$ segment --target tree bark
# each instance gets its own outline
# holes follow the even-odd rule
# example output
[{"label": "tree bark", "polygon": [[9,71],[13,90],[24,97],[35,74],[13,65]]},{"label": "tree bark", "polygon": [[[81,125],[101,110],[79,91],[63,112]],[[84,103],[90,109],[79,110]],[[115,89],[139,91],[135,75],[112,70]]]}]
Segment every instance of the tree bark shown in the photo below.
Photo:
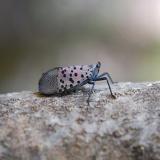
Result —
[{"label": "tree bark", "polygon": [[61,97],[52,96],[48,97],[42,96],[40,94],[27,91],[3,94],[0,95],[0,159],[6,160],[10,160],[14,159],[19,160],[98,160],[144,160],[160,160],[160,82],[140,83],[118,83],[111,85],[113,92],[117,99],[112,98],[106,85],[96,85],[95,90],[91,97],[90,105],[88,106],[86,102],[88,95],[89,86],[87,86],[81,90],[75,93]]}]

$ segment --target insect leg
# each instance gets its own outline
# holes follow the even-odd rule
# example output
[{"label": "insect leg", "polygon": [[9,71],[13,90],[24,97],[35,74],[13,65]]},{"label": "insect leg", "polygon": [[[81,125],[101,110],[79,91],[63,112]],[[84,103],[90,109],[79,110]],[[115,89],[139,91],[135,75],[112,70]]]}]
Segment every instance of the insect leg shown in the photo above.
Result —
[{"label": "insect leg", "polygon": [[99,81],[106,80],[110,91],[112,97],[115,98],[115,97],[112,92],[109,82],[107,78],[108,77],[98,77],[94,80],[97,81]]},{"label": "insect leg", "polygon": [[112,84],[115,83],[117,83],[113,81],[109,73],[107,72],[105,72],[101,74],[97,77],[100,78],[106,76],[108,77]]},{"label": "insect leg", "polygon": [[90,89],[89,94],[87,101],[88,105],[89,105],[90,98],[95,85],[95,82],[93,81],[89,81],[88,84],[92,84],[92,88]]}]

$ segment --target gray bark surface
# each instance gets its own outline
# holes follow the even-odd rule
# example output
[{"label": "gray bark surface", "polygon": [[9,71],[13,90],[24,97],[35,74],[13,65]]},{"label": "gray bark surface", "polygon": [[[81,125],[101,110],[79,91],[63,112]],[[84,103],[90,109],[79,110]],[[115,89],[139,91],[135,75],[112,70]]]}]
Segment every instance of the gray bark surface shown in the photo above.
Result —
[{"label": "gray bark surface", "polygon": [[87,86],[81,90],[75,93],[61,97],[57,97],[53,96],[49,97],[45,97],[35,93],[28,91],[14,93],[0,94],[0,160],[62,160],[144,160],[160,160],[160,82],[140,83],[131,83],[118,83],[111,86],[116,99],[112,98],[106,85],[96,85],[95,90],[91,97],[90,107],[86,104],[88,90]]}]

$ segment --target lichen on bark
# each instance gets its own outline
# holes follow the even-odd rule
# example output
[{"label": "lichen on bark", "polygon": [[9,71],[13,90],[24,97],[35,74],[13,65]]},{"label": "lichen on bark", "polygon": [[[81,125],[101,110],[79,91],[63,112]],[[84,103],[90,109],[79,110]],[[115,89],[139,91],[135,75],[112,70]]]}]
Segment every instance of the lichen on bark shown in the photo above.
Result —
[{"label": "lichen on bark", "polygon": [[160,82],[132,83],[118,83],[112,85],[112,89],[117,99],[112,99],[106,86],[107,85],[96,85],[95,91],[91,97],[90,107],[86,103],[88,87],[84,88],[79,92],[61,97],[54,97],[56,96],[46,97],[40,96],[30,91],[25,91],[13,93],[1,94],[0,97],[0,159],[7,160],[15,159],[28,160],[34,159],[39,160],[82,160],[94,160],[92,159],[101,160],[117,160],[121,159],[126,160],[131,159],[153,159],[157,160],[160,159]]}]

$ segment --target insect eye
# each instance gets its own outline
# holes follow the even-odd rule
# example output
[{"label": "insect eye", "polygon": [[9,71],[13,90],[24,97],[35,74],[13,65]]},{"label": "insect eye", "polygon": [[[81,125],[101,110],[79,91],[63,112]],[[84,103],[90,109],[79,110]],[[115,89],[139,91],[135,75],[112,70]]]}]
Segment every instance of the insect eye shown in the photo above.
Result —
[{"label": "insect eye", "polygon": [[98,68],[100,68],[101,64],[99,61],[96,66]]}]

